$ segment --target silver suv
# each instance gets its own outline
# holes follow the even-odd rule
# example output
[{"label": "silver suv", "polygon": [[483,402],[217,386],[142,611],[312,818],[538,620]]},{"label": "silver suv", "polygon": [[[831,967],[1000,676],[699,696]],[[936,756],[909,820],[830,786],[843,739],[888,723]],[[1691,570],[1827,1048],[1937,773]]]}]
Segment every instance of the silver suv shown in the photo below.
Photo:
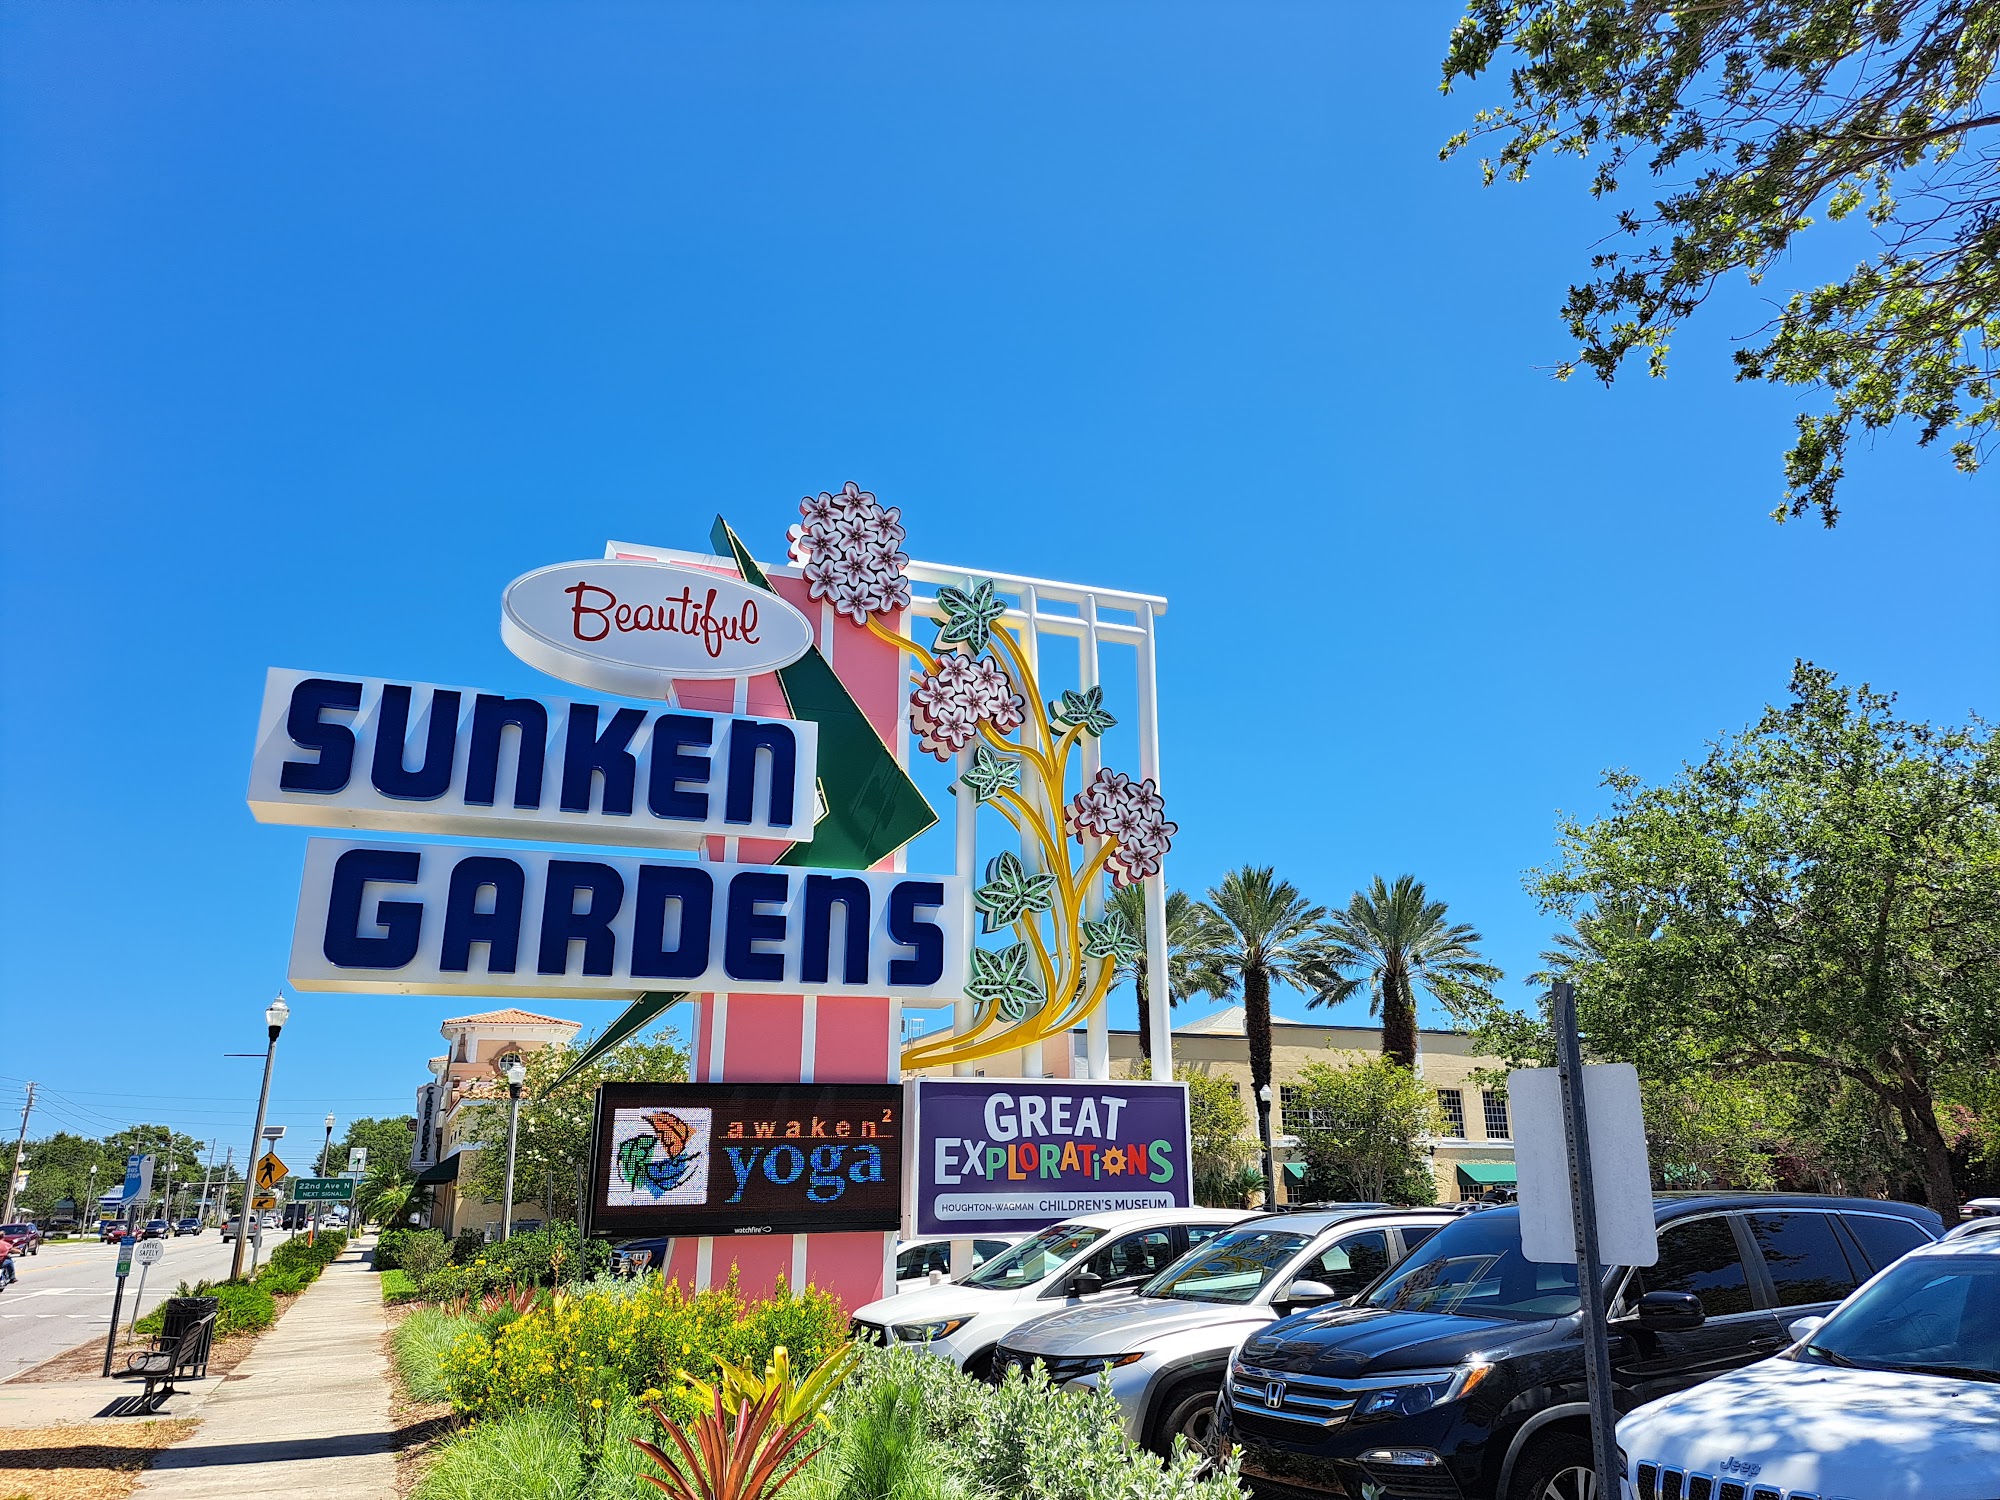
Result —
[{"label": "silver suv", "polygon": [[1308,1211],[1280,1212],[1244,1220],[1176,1261],[1133,1293],[1035,1319],[1006,1334],[994,1358],[994,1375],[1040,1363],[1055,1382],[1090,1386],[1105,1378],[1122,1408],[1130,1437],[1164,1456],[1179,1435],[1204,1448],[1213,1429],[1214,1407],[1230,1356],[1249,1335],[1281,1316],[1356,1296],[1429,1236],[1458,1216],[1452,1210],[1385,1209],[1378,1205],[1343,1205]]}]

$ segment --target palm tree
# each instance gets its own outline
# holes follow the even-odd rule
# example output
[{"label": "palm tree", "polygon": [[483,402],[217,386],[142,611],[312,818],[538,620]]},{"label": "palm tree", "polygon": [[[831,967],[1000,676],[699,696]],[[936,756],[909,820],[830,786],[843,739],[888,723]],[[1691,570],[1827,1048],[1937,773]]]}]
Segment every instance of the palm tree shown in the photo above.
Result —
[{"label": "palm tree", "polygon": [[396,1224],[407,1210],[416,1192],[415,1173],[405,1164],[390,1159],[372,1164],[357,1190],[352,1227],[357,1233],[365,1222],[380,1222],[386,1227]]},{"label": "palm tree", "polygon": [[[1209,952],[1223,928],[1212,911],[1177,888],[1166,895],[1167,988],[1170,1006],[1202,994],[1224,1000],[1234,992],[1234,980]],[[1139,1040],[1142,1057],[1151,1060],[1150,997],[1144,949],[1134,962],[1120,965],[1118,977],[1133,980],[1137,1000]],[[1135,884],[1115,887],[1108,905],[1143,942],[1147,929],[1145,917],[1145,887]]]},{"label": "palm tree", "polygon": [[1538,955],[1548,968],[1530,977],[1532,983],[1545,986],[1558,978],[1575,979],[1581,969],[1600,963],[1617,951],[1649,944],[1659,935],[1663,923],[1643,903],[1623,896],[1599,901],[1595,910],[1574,917],[1571,932],[1556,935],[1553,948]]},{"label": "palm tree", "polygon": [[1272,1073],[1270,990],[1274,983],[1310,993],[1317,992],[1332,977],[1324,929],[1325,908],[1309,904],[1290,882],[1277,879],[1271,867],[1247,867],[1233,872],[1207,894],[1220,928],[1207,955],[1222,971],[1242,982],[1246,1031],[1262,1149],[1266,1205],[1275,1205],[1268,1092]]},{"label": "palm tree", "polygon": [[1489,986],[1504,976],[1498,968],[1482,961],[1475,946],[1483,938],[1468,925],[1447,923],[1445,902],[1429,900],[1424,885],[1405,873],[1391,887],[1375,876],[1367,893],[1355,892],[1347,909],[1328,924],[1332,969],[1337,971],[1309,1003],[1314,1006],[1340,1004],[1367,988],[1371,1014],[1382,1014],[1382,1054],[1414,1070],[1417,1048],[1414,982],[1420,980],[1430,997],[1455,1010],[1471,999],[1490,999]]}]

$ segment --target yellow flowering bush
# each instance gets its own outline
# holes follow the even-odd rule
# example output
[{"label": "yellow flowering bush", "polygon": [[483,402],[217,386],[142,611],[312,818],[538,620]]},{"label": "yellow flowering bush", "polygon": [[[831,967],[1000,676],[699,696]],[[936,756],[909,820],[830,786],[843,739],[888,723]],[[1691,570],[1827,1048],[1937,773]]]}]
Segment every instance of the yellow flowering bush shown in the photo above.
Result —
[{"label": "yellow flowering bush", "polygon": [[680,1377],[713,1382],[724,1363],[762,1369],[782,1345],[796,1366],[809,1370],[846,1340],[846,1317],[836,1299],[811,1287],[795,1295],[782,1286],[773,1298],[745,1303],[733,1287],[691,1294],[654,1276],[629,1289],[618,1288],[557,1295],[490,1334],[483,1330],[464,1334],[442,1358],[442,1375],[455,1409],[472,1417],[489,1417],[525,1407],[560,1404],[584,1417],[603,1410],[602,1402],[639,1399],[658,1404],[670,1417],[692,1418],[698,1403]]}]

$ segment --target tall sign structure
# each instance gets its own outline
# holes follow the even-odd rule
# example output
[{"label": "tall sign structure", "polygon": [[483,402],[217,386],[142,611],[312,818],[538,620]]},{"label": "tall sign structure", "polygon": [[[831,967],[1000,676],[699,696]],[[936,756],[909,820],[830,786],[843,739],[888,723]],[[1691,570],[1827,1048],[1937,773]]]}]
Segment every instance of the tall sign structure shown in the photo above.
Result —
[{"label": "tall sign structure", "polygon": [[[1085,1074],[1110,1077],[1104,1001],[1117,976],[1147,960],[1155,1079],[1170,1078],[1162,862],[1175,831],[1160,799],[1153,650],[1162,599],[909,562],[898,513],[853,484],[803,500],[785,566],[761,564],[720,517],[706,553],[611,542],[603,559],[536,568],[503,593],[501,639],[519,658],[593,696],[517,696],[400,680],[274,670],[268,675],[249,799],[257,819],[339,832],[309,842],[290,979],[302,991],[622,999],[629,1003],[575,1066],[634,1034],[680,999],[693,1003],[694,1079],[707,1084],[884,1084],[915,1068],[1037,1077],[1072,1073],[1068,1033],[1086,1027]],[[666,1271],[692,1287],[721,1284],[734,1266],[746,1291],[811,1280],[857,1304],[888,1285],[893,1237],[875,1230],[676,1237]],[[938,819],[909,772],[912,746],[955,769],[953,869],[909,871],[905,846]],[[1101,739],[1110,726],[1100,653],[1126,646],[1136,653],[1137,775],[1104,766]],[[1144,883],[1147,932],[1131,932],[1105,900],[1112,884]],[[903,1040],[904,1005],[951,1008],[950,1028]],[[379,839],[361,830],[512,841],[474,846]],[[981,809],[1010,833],[1009,846],[981,859]],[[1044,694],[1043,667],[1074,687]]]}]

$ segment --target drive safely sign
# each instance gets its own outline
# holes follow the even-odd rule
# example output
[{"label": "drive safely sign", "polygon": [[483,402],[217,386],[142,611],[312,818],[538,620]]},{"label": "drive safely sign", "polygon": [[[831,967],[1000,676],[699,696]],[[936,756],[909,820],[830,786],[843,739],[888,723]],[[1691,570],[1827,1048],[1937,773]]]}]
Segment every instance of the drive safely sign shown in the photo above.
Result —
[{"label": "drive safely sign", "polygon": [[1080,1213],[1192,1206],[1187,1090],[1181,1083],[951,1079],[913,1081],[906,1085],[914,1146],[906,1155],[908,1234],[960,1234],[1031,1231]]}]

